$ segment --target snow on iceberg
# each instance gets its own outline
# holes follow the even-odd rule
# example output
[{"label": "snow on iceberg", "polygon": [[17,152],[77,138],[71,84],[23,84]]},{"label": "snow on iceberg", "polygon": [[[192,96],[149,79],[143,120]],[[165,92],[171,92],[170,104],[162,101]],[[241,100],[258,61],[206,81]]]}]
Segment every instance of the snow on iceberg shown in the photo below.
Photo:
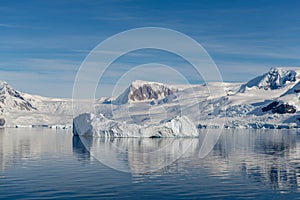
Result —
[{"label": "snow on iceberg", "polygon": [[143,126],[135,124],[128,124],[125,122],[121,122],[114,120],[109,119],[100,114],[101,115],[97,116],[91,113],[84,113],[74,118],[73,125],[73,134],[76,135],[83,136],[106,137],[197,137],[198,133],[197,129],[194,123],[189,119],[185,116],[177,116],[169,120],[156,125]]}]

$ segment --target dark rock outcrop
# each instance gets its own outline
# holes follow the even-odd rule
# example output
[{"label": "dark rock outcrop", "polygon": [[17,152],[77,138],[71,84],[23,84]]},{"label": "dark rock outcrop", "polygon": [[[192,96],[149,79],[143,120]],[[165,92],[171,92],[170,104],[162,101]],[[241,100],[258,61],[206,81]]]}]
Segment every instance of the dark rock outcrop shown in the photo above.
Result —
[{"label": "dark rock outcrop", "polygon": [[5,124],[5,119],[1,118],[0,119],[0,126],[4,126]]},{"label": "dark rock outcrop", "polygon": [[300,89],[294,89],[295,94],[296,93],[299,93],[300,91]]},{"label": "dark rock outcrop", "polygon": [[275,101],[271,103],[265,107],[262,108],[262,111],[265,112],[269,111],[271,110],[275,115],[275,113],[282,114],[291,113],[295,113],[296,111],[296,110],[295,106],[287,104],[280,104],[279,106],[279,102]]},{"label": "dark rock outcrop", "polygon": [[269,111],[276,107],[279,103],[280,102],[275,101],[271,103],[265,107],[262,108],[262,111],[265,112]]},{"label": "dark rock outcrop", "polygon": [[284,104],[282,104],[272,109],[272,113],[284,114],[289,113],[294,113],[296,112],[296,108],[292,105]]}]

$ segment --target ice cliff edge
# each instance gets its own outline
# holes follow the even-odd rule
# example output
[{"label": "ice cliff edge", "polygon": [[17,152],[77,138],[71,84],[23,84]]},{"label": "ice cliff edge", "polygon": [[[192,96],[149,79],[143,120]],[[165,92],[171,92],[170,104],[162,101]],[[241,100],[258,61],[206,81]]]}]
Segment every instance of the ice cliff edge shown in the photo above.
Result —
[{"label": "ice cliff edge", "polygon": [[177,116],[171,119],[156,125],[143,126],[135,124],[128,124],[125,122],[121,122],[106,118],[102,115],[97,116],[91,113],[84,113],[74,118],[73,125],[73,134],[81,136],[106,137],[147,137],[151,138],[158,137],[198,137],[198,131],[194,123],[188,118],[184,116]]}]

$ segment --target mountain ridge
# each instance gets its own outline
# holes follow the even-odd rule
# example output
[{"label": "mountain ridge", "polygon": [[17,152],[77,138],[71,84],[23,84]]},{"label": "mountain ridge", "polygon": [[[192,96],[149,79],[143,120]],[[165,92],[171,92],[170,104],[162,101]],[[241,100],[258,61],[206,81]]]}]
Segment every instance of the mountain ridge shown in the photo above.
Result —
[{"label": "mountain ridge", "polygon": [[16,90],[12,87],[5,81],[0,81],[0,103],[1,111],[2,113],[7,111],[10,110],[25,110],[29,111],[33,110],[37,110],[30,102],[30,101],[25,98],[22,93]]},{"label": "mountain ridge", "polygon": [[[225,127],[226,128],[252,128],[289,127],[300,128],[300,79],[300,72],[299,68],[272,68],[267,73],[258,76],[245,83],[208,83],[204,84],[179,86],[139,80],[132,82],[126,90],[116,98],[111,97],[105,98],[95,101],[95,114],[101,114],[109,120],[125,123],[149,126],[159,124],[164,121],[180,116],[189,118],[199,128]],[[7,127],[37,126],[60,127],[72,127],[73,113],[72,99],[61,99],[44,97],[22,93],[14,89],[5,82],[2,81],[0,85],[0,106],[3,111],[0,114],[0,118],[4,119]],[[79,113],[92,112],[87,105],[86,101],[82,102],[77,101]],[[23,104],[29,107],[24,108]],[[213,96],[210,91],[214,91]]]},{"label": "mountain ridge", "polygon": [[[257,88],[257,89],[272,90],[280,88],[285,86],[287,83],[296,81],[297,71],[295,68],[271,68],[268,72],[262,75],[256,77],[241,86],[240,92],[245,92],[250,89]],[[299,72],[297,78],[299,79]]]}]

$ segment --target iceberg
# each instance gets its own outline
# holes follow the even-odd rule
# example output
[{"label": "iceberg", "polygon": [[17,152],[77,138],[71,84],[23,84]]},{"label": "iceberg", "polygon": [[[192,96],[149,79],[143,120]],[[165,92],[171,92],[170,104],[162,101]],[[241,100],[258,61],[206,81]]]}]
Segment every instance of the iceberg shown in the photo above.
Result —
[{"label": "iceberg", "polygon": [[84,113],[74,118],[73,125],[73,134],[81,136],[106,137],[146,137],[150,138],[161,137],[195,137],[199,136],[198,130],[195,125],[188,117],[184,116],[176,116],[166,121],[160,123],[160,124],[144,126],[135,124],[129,124],[125,122],[122,122],[107,118],[101,114],[97,116],[91,113]]}]

